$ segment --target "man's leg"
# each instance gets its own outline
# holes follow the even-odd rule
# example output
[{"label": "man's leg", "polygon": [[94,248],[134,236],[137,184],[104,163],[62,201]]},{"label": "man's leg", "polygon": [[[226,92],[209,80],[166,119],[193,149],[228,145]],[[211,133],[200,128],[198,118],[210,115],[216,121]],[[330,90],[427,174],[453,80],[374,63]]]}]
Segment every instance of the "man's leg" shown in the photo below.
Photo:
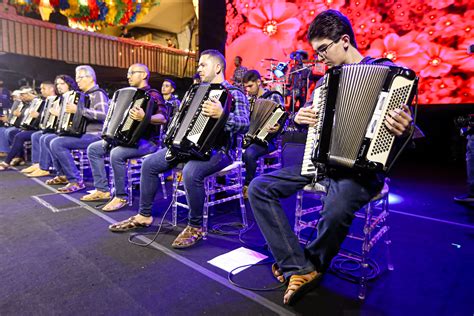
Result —
[{"label": "man's leg", "polygon": [[32,154],[31,155],[32,162],[33,164],[37,164],[39,163],[40,151],[39,141],[41,136],[43,135],[42,131],[35,131],[31,136],[31,141],[32,145],[31,150]]},{"label": "man's leg", "polygon": [[104,160],[107,153],[104,146],[106,141],[100,140],[90,144],[87,148],[87,153],[88,159],[90,164],[94,182],[94,186],[98,191],[105,192],[109,192],[109,186],[106,172],[105,168],[105,164]]},{"label": "man's leg", "polygon": [[323,272],[327,270],[334,256],[336,256],[348,232],[356,211],[365,205],[381,190],[383,183],[375,176],[371,176],[363,179],[349,178],[330,178],[326,196],[323,199],[323,210],[319,213],[322,217],[317,226],[318,237],[308,245],[305,250],[307,256],[311,261],[319,272]]},{"label": "man's leg", "polygon": [[252,144],[244,151],[242,158],[245,165],[246,173],[245,180],[245,184],[247,187],[255,176],[258,165],[258,159],[268,153],[269,151],[268,147],[257,144]]},{"label": "man's leg", "polygon": [[280,203],[280,199],[291,196],[306,185],[311,183],[311,178],[301,176],[301,165],[294,165],[267,174],[261,175],[254,179],[250,184],[248,192],[250,204],[254,213],[255,219],[266,240],[269,247],[276,261],[284,276],[287,278],[294,274],[303,275],[316,270],[312,264],[306,257],[297,237],[289,223],[286,215]]}]

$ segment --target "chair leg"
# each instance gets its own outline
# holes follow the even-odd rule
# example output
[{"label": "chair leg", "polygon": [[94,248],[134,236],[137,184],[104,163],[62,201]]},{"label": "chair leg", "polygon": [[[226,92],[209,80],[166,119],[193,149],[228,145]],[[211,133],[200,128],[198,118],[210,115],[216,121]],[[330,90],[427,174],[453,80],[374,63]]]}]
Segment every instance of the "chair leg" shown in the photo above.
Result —
[{"label": "chair leg", "polygon": [[209,191],[210,183],[210,179],[206,178],[204,183],[205,189],[205,193],[206,197],[203,209],[203,221],[202,225],[203,233],[203,239],[207,239],[208,229],[208,223],[209,209],[210,193],[209,195],[210,189]]},{"label": "chair leg", "polygon": [[161,174],[159,175],[162,188],[163,196],[164,199],[167,199],[167,192],[166,188],[165,179],[163,174]]},{"label": "chair leg", "polygon": [[372,214],[372,203],[368,203],[365,209],[365,222],[363,231],[364,233],[364,238],[362,246],[361,267],[361,274],[359,286],[360,285],[358,299],[364,300],[366,296],[367,284],[367,279],[369,267],[368,261],[370,237],[370,230]]},{"label": "chair leg", "polygon": [[[389,271],[393,271],[394,267],[391,255],[390,247],[391,247],[390,228],[387,224],[388,230],[385,232],[384,237],[384,241],[386,248],[386,255],[387,267]],[[382,211],[388,212],[387,213],[387,218],[383,221],[386,222],[389,215],[389,196],[387,193],[387,195],[383,200],[382,204],[383,202]]]},{"label": "chair leg", "polygon": [[299,190],[297,194],[296,204],[295,217],[294,231],[296,235],[299,240],[301,239],[301,228],[300,223],[302,215],[303,198],[304,192],[303,190]]},{"label": "chair leg", "polygon": [[[243,229],[247,229],[248,225],[245,202],[244,201],[243,190],[239,190],[239,200],[241,212]],[[242,169],[243,168],[239,167],[237,178],[239,178],[237,180],[240,185],[240,188],[243,188]]]},{"label": "chair leg", "polygon": [[177,225],[177,195],[178,187],[179,183],[177,173],[173,171],[173,185],[172,204],[172,226],[176,227]]}]

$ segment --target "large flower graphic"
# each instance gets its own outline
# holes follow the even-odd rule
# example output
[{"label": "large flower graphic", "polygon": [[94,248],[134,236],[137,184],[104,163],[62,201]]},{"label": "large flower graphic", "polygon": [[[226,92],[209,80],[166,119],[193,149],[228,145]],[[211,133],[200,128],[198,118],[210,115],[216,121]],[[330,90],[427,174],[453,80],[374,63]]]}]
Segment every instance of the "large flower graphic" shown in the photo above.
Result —
[{"label": "large flower graphic", "polygon": [[437,77],[445,75],[450,72],[455,62],[455,51],[451,48],[433,43],[428,43],[424,45],[423,44],[421,53],[418,57],[417,62],[421,68],[420,73],[419,71],[421,77]]},{"label": "large flower graphic", "polygon": [[420,47],[417,43],[413,42],[411,36],[400,36],[394,33],[390,33],[383,39],[376,39],[370,46],[367,52],[368,55],[374,57],[382,57],[387,58],[398,64],[406,66],[415,70],[417,70],[418,58]]},{"label": "large flower graphic", "polygon": [[[265,4],[249,12],[248,19],[248,24],[246,28],[246,33],[241,36],[229,45],[226,51],[227,59],[231,60],[236,56],[242,56],[244,66],[259,70],[262,74],[268,65],[262,65],[261,58],[271,58],[283,61],[287,61],[290,48],[292,47],[296,39],[296,35],[302,23],[295,17],[299,14],[295,4],[276,1],[270,4]],[[233,71],[233,67],[228,67],[226,75],[230,77]]]}]

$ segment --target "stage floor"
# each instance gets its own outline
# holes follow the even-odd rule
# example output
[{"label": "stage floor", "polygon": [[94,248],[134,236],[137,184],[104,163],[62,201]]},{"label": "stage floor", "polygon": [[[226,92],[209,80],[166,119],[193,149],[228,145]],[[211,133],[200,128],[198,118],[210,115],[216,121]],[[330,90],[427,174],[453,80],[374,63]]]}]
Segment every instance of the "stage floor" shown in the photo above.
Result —
[{"label": "stage floor", "polygon": [[[134,205],[112,213],[105,213],[95,208],[96,203],[84,203],[78,200],[85,192],[68,195],[57,195],[53,187],[44,185],[42,181],[28,178],[14,170],[0,173],[0,193],[2,204],[0,211],[0,315],[82,315],[86,314],[125,315],[270,315],[277,314],[336,315],[470,315],[474,312],[474,274],[471,269],[474,265],[474,207],[452,203],[452,196],[463,191],[464,174],[462,168],[431,165],[415,165],[401,164],[391,182],[391,191],[401,202],[390,204],[390,220],[394,271],[388,271],[384,266],[383,245],[374,253],[382,271],[378,278],[370,282],[366,301],[357,300],[358,286],[329,273],[325,275],[320,287],[308,294],[293,308],[282,304],[283,289],[267,292],[254,292],[236,287],[228,282],[226,272],[208,263],[210,259],[243,246],[236,236],[211,235],[195,247],[185,250],[171,249],[170,244],[184,226],[185,220],[174,230],[167,229],[146,249],[128,242],[129,234],[110,233],[107,228],[109,224],[135,214],[138,207],[138,195],[134,200]],[[243,285],[250,287],[271,286],[274,282],[269,265],[249,268],[238,274],[236,280]],[[238,207],[234,204],[216,209],[210,219],[210,225],[239,220]],[[169,205],[170,197],[164,200],[161,193],[157,196],[154,212],[159,217]],[[252,244],[263,243],[256,226],[243,238]],[[287,213],[294,212],[295,197],[283,200]],[[155,233],[160,217],[153,226],[143,232]],[[154,234],[141,236],[137,241],[150,241]],[[247,202],[247,210],[252,223],[253,218]],[[264,248],[253,249],[268,255]],[[88,189],[92,189],[90,179]]]}]

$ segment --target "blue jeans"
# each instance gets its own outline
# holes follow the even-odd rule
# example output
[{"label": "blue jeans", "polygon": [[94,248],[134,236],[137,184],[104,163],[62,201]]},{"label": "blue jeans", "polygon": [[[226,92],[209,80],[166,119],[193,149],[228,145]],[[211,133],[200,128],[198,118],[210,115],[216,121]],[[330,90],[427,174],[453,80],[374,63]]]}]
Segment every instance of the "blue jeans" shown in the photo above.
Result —
[{"label": "blue jeans", "polygon": [[[115,192],[115,196],[123,198],[127,196],[125,188],[126,163],[127,159],[139,157],[155,152],[157,148],[153,142],[145,140],[139,140],[138,148],[117,146],[110,151],[110,162],[113,169],[113,173]],[[94,180],[94,185],[97,190],[104,192],[108,192],[110,188],[107,180],[104,159],[107,154],[105,149],[106,141],[100,140],[89,145],[87,149],[88,158],[90,163]]]},{"label": "blue jeans", "polygon": [[280,198],[285,198],[294,194],[312,181],[309,177],[301,176],[301,164],[291,166],[257,177],[251,182],[248,190],[250,203],[256,220],[265,238],[276,261],[286,277],[296,274],[306,274],[314,270],[321,272],[326,271],[332,259],[338,252],[342,243],[345,238],[354,217],[354,213],[371,200],[380,190],[383,183],[375,176],[330,176],[320,183],[326,186],[327,193],[323,200],[323,209],[320,213],[322,218],[319,222],[317,227],[318,237],[303,250],[294,232],[280,203]]},{"label": "blue jeans", "polygon": [[5,160],[5,163],[9,164],[15,157],[23,157],[24,149],[24,143],[29,140],[30,140],[31,136],[35,131],[31,130],[22,130],[14,136],[12,144],[12,147]]},{"label": "blue jeans", "polygon": [[[59,136],[51,133],[47,133],[42,135],[41,136],[39,140],[40,148],[40,152],[39,165],[41,170],[43,170],[47,171],[53,164],[53,157],[51,151],[50,145],[52,141],[53,140]],[[59,170],[54,165],[57,175],[65,175],[63,174],[59,174]]]},{"label": "blue jeans", "polygon": [[268,146],[264,146],[259,144],[253,143],[248,147],[245,150],[243,154],[242,159],[245,164],[246,172],[245,181],[245,185],[249,185],[249,184],[255,176],[258,165],[258,159],[263,156],[275,150],[275,144],[271,141]]},{"label": "blue jeans", "polygon": [[[224,168],[232,163],[232,159],[225,153],[221,151],[217,151],[211,157],[209,161],[204,161],[192,160],[186,163],[182,171],[184,187],[186,192],[186,196],[190,211],[188,217],[188,225],[199,228],[202,224],[202,215],[205,199],[204,178]],[[145,159],[142,166],[140,184],[140,199],[139,214],[147,217],[151,217],[151,211],[155,195],[157,191],[159,182],[159,174],[171,169],[176,166],[176,163],[170,163],[164,158],[168,148],[164,148],[159,150]]]},{"label": "blue jeans", "polygon": [[40,139],[43,134],[43,132],[41,131],[35,131],[31,136],[31,141],[32,145],[31,150],[31,159],[33,164],[39,163],[40,155]]},{"label": "blue jeans", "polygon": [[5,153],[10,151],[9,143],[8,141],[8,137],[6,136],[6,132],[8,128],[9,127],[0,127],[0,152],[5,152]]},{"label": "blue jeans", "polygon": [[85,149],[93,142],[101,139],[97,134],[85,134],[80,137],[59,136],[50,142],[50,147],[53,158],[53,164],[58,172],[59,175],[64,174],[70,183],[81,182],[80,172],[76,166],[71,151],[73,149]]},{"label": "blue jeans", "polygon": [[467,174],[467,178],[469,189],[469,194],[474,196],[474,135],[471,135],[467,136],[467,145],[466,158]]}]

